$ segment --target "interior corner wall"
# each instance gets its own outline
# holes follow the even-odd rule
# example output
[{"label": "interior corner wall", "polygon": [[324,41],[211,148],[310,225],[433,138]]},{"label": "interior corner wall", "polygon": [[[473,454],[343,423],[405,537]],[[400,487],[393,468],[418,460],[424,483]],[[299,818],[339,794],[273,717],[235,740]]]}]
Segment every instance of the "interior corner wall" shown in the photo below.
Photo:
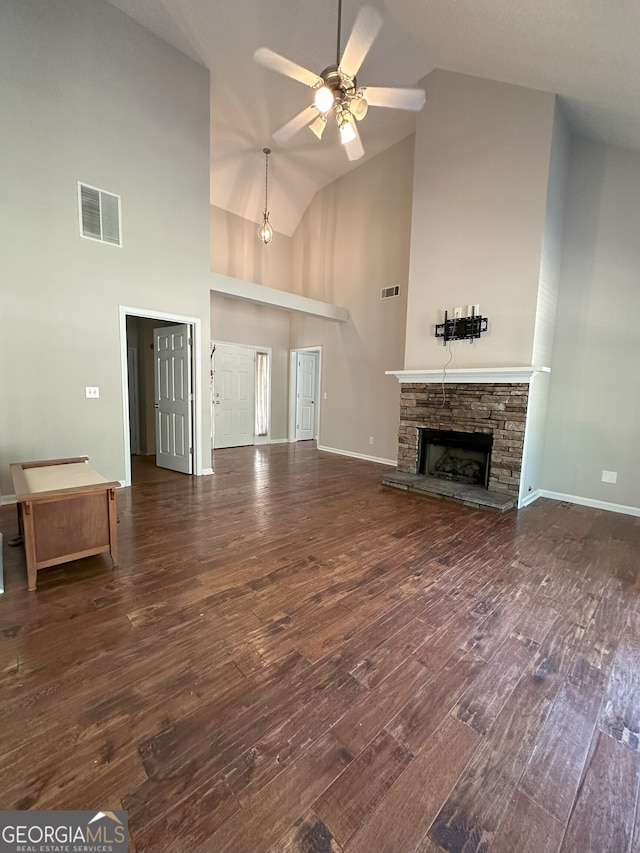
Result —
[{"label": "interior corner wall", "polygon": [[276,232],[271,243],[266,245],[257,238],[258,224],[211,204],[210,209],[210,268],[214,272],[242,280],[286,291],[291,291],[291,238],[283,234]]},{"label": "interior corner wall", "polygon": [[[572,141],[565,221],[564,248],[549,397],[542,476],[543,490],[560,495],[640,510],[640,455],[638,451],[638,430],[640,422],[640,373],[637,368],[640,345],[640,287],[640,247],[637,224],[640,219],[640,155],[575,136]],[[602,470],[617,472],[617,484],[602,483]]]},{"label": "interior corner wall", "polygon": [[288,360],[290,333],[290,314],[286,311],[227,297],[212,292],[210,314],[211,318],[210,337],[211,341],[271,348],[271,419],[270,440],[280,441],[288,439]]},{"label": "interior corner wall", "polygon": [[564,216],[568,178],[570,153],[570,130],[566,119],[556,99],[548,183],[544,231],[541,256],[534,336],[532,364],[539,367],[551,365],[551,361],[556,318],[562,259],[564,226]]},{"label": "interior corner wall", "polygon": [[[400,386],[395,378],[384,373],[400,367],[403,359],[411,219],[414,136],[410,136],[317,193],[292,238],[292,289],[302,295],[347,307],[350,319],[344,323],[334,323],[304,316],[291,315],[291,347],[322,346],[322,378],[319,444],[332,449],[396,462]],[[400,296],[381,300],[381,288],[399,284]]]},{"label": "interior corner wall", "polygon": [[[427,102],[417,119],[410,270],[404,369],[435,369],[448,362],[451,368],[531,365],[555,107],[555,95],[511,85],[438,70],[426,77]],[[479,303],[481,314],[489,318],[489,331],[471,345],[468,341],[453,342],[450,353],[445,353],[441,339],[435,339],[435,325],[444,321],[444,311]]]},{"label": "interior corner wall", "polygon": [[[125,478],[123,397],[119,305],[123,305],[199,319],[203,335],[200,363],[208,368],[209,339],[209,71],[158,39],[109,3],[95,0],[3,0],[0,6],[0,111],[3,127],[0,136],[0,222],[4,244],[0,261],[0,382],[4,403],[0,410],[0,473],[2,493],[12,493],[7,464],[14,461],[88,455],[96,469],[110,480]],[[123,245],[119,248],[79,237],[76,182],[81,181],[121,196]],[[200,447],[205,468],[209,465],[210,406],[207,394],[196,420],[201,422]],[[100,399],[85,399],[85,386],[99,386]],[[203,369],[203,386],[207,388],[208,369]]]}]

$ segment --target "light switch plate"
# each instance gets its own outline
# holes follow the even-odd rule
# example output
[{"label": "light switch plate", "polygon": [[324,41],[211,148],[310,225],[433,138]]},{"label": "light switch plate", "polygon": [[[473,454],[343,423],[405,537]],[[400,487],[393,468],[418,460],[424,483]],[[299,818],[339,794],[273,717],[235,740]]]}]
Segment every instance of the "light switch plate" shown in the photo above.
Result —
[{"label": "light switch plate", "polygon": [[86,398],[99,398],[99,387],[94,387],[86,386]]}]

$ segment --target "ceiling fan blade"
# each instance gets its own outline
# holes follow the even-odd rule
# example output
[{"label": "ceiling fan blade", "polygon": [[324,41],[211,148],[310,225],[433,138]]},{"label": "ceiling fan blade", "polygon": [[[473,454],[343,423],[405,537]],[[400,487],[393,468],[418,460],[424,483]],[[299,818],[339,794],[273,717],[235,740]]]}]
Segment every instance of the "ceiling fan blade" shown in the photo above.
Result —
[{"label": "ceiling fan blade", "polygon": [[368,104],[375,107],[382,107],[415,111],[421,110],[425,103],[426,99],[426,93],[423,89],[403,88],[371,87],[362,87],[361,91]]},{"label": "ceiling fan blade", "polygon": [[349,77],[355,77],[359,70],[382,25],[383,19],[373,7],[363,6],[358,13],[354,26],[343,52],[339,66],[341,71]]},{"label": "ceiling fan blade", "polygon": [[254,54],[254,58],[257,63],[270,70],[293,79],[311,87],[318,85],[322,85],[322,80],[317,74],[284,57],[265,47],[261,47],[256,50]]},{"label": "ceiling fan blade", "polygon": [[309,125],[309,129],[315,134],[318,139],[322,139],[322,137],[327,125],[327,121],[326,117],[322,115],[318,115],[316,119]]},{"label": "ceiling fan blade", "polygon": [[354,161],[359,159],[364,156],[364,149],[357,128],[354,124],[355,138],[343,145],[344,148],[350,161]]},{"label": "ceiling fan blade", "polygon": [[318,115],[317,109],[313,104],[303,110],[283,126],[278,129],[272,134],[272,138],[279,143],[285,143],[291,139],[297,132],[312,122]]}]

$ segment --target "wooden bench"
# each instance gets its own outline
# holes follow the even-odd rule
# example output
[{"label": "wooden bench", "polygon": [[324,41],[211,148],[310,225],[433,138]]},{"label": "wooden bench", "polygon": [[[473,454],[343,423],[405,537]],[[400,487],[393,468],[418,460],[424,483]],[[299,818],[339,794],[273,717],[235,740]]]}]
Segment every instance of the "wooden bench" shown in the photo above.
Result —
[{"label": "wooden bench", "polygon": [[116,489],[120,484],[116,481],[108,481],[88,465],[88,457],[15,463],[10,466],[18,507],[18,520],[25,547],[29,591],[36,589],[37,573],[40,569],[109,551],[114,567],[118,559],[117,533]]}]

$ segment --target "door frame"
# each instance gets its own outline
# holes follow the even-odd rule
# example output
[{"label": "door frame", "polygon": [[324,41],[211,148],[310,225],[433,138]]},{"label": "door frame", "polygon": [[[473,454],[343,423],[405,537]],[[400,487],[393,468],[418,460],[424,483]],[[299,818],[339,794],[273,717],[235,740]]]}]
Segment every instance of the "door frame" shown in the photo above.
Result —
[{"label": "door frame", "polygon": [[202,398],[202,360],[199,356],[201,345],[201,322],[200,318],[181,315],[149,309],[119,305],[119,313],[123,414],[123,440],[125,479],[122,484],[126,487],[131,486],[131,452],[129,428],[129,392],[128,385],[126,317],[133,316],[175,323],[182,323],[190,326],[192,335],[193,417],[192,421],[194,454],[193,475],[213,474],[210,464],[203,466],[202,427],[202,414],[200,402]]},{"label": "door frame", "polygon": [[[129,413],[130,439],[132,426],[131,421],[133,417],[136,435],[135,434],[136,441],[130,449],[132,454],[138,454],[140,451],[140,407],[138,367],[138,346],[127,346],[127,364],[128,370],[127,385],[128,389]],[[129,369],[129,355],[131,355],[132,363],[130,371]],[[131,387],[133,382],[133,390]]]},{"label": "door frame", "polygon": [[255,344],[247,344],[218,340],[210,340],[210,388],[209,392],[210,396],[211,418],[211,449],[214,450],[215,412],[213,369],[214,360],[213,359],[214,354],[212,348],[217,345],[233,347],[240,347],[254,350],[254,357],[257,352],[267,353],[268,357],[268,430],[266,436],[257,436],[255,432],[255,410],[254,413],[254,441],[252,446],[271,443],[272,407],[271,401],[273,360],[271,346],[263,346]]},{"label": "door frame", "polygon": [[320,415],[322,396],[321,390],[322,386],[322,345],[300,347],[290,350],[289,375],[289,442],[294,444],[298,440],[296,436],[297,396],[297,357],[299,353],[308,353],[312,352],[318,354],[318,366],[316,380],[316,392],[315,433],[314,439],[320,443],[319,437],[320,427]]}]

